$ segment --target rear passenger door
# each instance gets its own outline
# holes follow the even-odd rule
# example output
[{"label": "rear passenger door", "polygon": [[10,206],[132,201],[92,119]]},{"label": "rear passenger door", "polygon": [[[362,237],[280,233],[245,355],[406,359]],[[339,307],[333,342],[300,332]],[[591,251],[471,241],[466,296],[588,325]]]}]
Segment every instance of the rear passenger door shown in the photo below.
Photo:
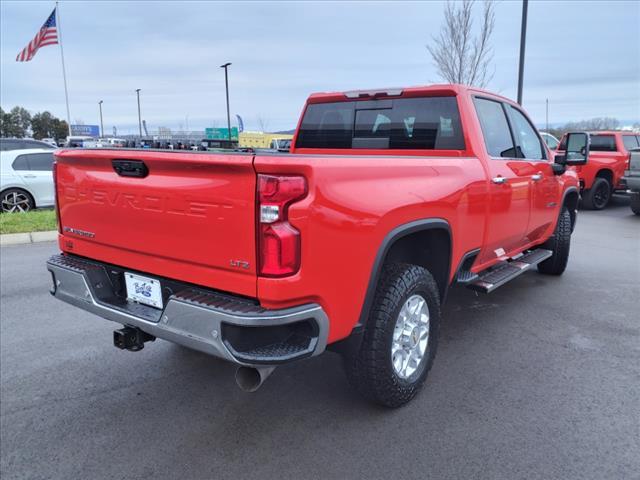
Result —
[{"label": "rear passenger door", "polygon": [[534,242],[543,237],[550,227],[554,224],[557,217],[557,203],[560,196],[560,183],[558,178],[554,173],[542,141],[535,128],[523,112],[512,104],[507,106],[516,145],[517,155],[529,166],[531,185],[531,211],[524,241],[526,243]]},{"label": "rear passenger door", "polygon": [[34,196],[35,202],[37,207],[44,206],[50,206],[54,204],[54,191],[52,171],[53,167],[53,153],[33,153],[18,156],[14,162],[14,169],[21,177],[30,191]]},{"label": "rear passenger door", "polygon": [[527,161],[518,157],[514,137],[508,121],[506,105],[499,101],[482,97],[475,97],[474,102],[476,111],[481,127],[488,156],[489,180],[489,199],[487,225],[484,248],[479,255],[478,263],[483,263],[508,256],[523,245],[529,222],[531,202],[531,177],[535,172]]}]

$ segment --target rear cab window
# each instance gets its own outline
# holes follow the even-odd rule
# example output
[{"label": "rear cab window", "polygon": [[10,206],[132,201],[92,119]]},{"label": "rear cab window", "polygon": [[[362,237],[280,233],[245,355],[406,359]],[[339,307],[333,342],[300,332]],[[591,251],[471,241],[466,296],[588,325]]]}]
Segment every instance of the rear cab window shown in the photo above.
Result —
[{"label": "rear cab window", "polygon": [[456,96],[449,97],[427,97],[348,101],[325,103],[312,103],[307,106],[301,123],[296,142],[296,148],[325,149],[437,150],[465,150],[465,144]]},{"label": "rear cab window", "polygon": [[640,147],[639,138],[637,135],[622,135],[622,138],[624,146],[627,151],[631,151],[632,150],[637,149]]},{"label": "rear cab window", "polygon": [[616,152],[617,150],[615,136],[611,134],[592,134],[590,140],[590,151],[611,152]]}]

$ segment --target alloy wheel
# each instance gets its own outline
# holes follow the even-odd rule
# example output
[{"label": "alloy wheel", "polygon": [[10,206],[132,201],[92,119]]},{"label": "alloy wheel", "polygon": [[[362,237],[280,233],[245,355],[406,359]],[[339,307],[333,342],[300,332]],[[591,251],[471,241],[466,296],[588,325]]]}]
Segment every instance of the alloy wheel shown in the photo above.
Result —
[{"label": "alloy wheel", "polygon": [[7,213],[26,212],[31,210],[30,200],[26,194],[18,192],[9,192],[3,196],[1,203],[2,211]]},{"label": "alloy wheel", "polygon": [[418,370],[425,356],[429,338],[429,310],[426,300],[420,295],[411,295],[401,308],[394,328],[391,354],[393,369],[397,376],[406,380]]}]

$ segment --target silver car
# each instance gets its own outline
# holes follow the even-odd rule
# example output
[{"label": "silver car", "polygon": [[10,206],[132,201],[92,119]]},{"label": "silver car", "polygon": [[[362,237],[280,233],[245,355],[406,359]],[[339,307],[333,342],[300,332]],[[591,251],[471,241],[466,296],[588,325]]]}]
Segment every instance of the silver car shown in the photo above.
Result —
[{"label": "silver car", "polygon": [[49,207],[54,205],[55,199],[52,169],[53,169],[53,150],[38,148],[0,152],[0,199],[2,212],[25,212],[38,207]]}]

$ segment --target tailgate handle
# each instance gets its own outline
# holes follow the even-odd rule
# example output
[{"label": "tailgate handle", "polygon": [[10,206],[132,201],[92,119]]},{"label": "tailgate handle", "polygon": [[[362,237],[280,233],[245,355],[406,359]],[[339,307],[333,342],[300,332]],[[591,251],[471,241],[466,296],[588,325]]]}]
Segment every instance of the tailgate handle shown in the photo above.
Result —
[{"label": "tailgate handle", "polygon": [[128,177],[136,177],[143,178],[147,176],[149,172],[147,167],[143,161],[137,160],[112,160],[112,164],[115,171],[118,175]]}]

